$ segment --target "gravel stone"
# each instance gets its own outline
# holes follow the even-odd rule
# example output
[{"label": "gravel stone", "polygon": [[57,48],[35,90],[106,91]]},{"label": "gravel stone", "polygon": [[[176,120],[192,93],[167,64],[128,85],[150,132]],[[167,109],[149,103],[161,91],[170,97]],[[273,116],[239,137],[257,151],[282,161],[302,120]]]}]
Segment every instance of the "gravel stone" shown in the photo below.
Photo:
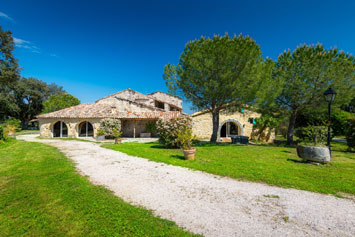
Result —
[{"label": "gravel stone", "polygon": [[99,144],[77,141],[35,139],[35,135],[26,135],[17,137],[22,140],[41,142],[54,146],[75,162],[77,170],[83,175],[87,175],[91,182],[97,185],[103,185],[113,191],[115,195],[132,204],[150,209],[157,216],[174,221],[178,225],[192,232],[209,236],[355,236],[355,198],[343,199],[334,196],[293,189],[288,189],[271,186],[264,184],[237,180],[179,167],[155,162],[100,147]]}]

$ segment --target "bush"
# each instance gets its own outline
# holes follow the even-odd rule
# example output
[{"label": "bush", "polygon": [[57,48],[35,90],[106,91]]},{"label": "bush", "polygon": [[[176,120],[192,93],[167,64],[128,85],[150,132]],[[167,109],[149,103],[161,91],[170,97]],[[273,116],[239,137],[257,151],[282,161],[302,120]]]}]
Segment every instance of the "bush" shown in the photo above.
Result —
[{"label": "bush", "polygon": [[347,122],[347,128],[348,126],[346,137],[348,148],[348,150],[355,150],[355,119],[349,119]]},{"label": "bush", "polygon": [[[311,111],[303,111],[298,114],[296,122],[296,127],[304,127],[312,125],[318,126],[322,126],[324,125],[324,121],[328,121],[328,114],[327,110],[323,110],[319,111],[317,110],[313,110]],[[347,131],[347,123],[346,125],[347,120],[353,116],[351,113],[342,110],[336,109],[331,113],[331,126],[333,130],[333,135],[336,136],[345,135]]]},{"label": "bush", "polygon": [[327,140],[328,128],[325,126],[306,126],[308,127],[304,127],[296,129],[295,134],[302,142],[307,143],[313,143],[314,146],[317,146],[319,144],[325,144]]},{"label": "bush", "polygon": [[188,150],[192,149],[193,141],[196,139],[194,135],[193,134],[192,129],[188,127],[184,127],[184,128],[178,131],[177,138],[177,142],[178,146],[184,150]]},{"label": "bush", "polygon": [[146,123],[145,128],[146,132],[153,134],[156,132],[156,121],[150,121]]},{"label": "bush", "polygon": [[3,141],[7,140],[8,136],[8,130],[2,125],[0,125],[0,143],[5,142]]},{"label": "bush", "polygon": [[10,119],[5,122],[5,126],[10,135],[14,134],[16,131],[20,131],[21,129],[21,121],[17,119],[13,118],[11,119]]},{"label": "bush", "polygon": [[120,137],[122,135],[121,128],[121,121],[117,119],[109,118],[101,120],[100,125],[98,132],[99,135],[103,135],[111,137],[116,138]]},{"label": "bush", "polygon": [[181,147],[181,146],[180,142],[179,144],[178,135],[180,131],[180,134],[187,129],[192,129],[192,122],[190,118],[188,117],[177,117],[179,118],[169,119],[159,119],[156,124],[158,136],[159,136],[159,142],[165,146],[169,148],[177,148]]}]

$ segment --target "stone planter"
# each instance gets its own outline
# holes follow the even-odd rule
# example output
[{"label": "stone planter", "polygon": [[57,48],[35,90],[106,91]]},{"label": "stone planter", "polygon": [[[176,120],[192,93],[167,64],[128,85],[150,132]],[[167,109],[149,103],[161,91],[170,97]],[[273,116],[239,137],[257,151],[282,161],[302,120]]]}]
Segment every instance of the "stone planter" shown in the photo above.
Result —
[{"label": "stone planter", "polygon": [[183,150],[184,154],[185,161],[186,160],[194,160],[194,154],[195,156],[196,149],[191,149],[189,150]]},{"label": "stone planter", "polygon": [[151,133],[140,133],[140,137],[143,138],[150,138],[151,137]]},{"label": "stone planter", "polygon": [[326,163],[330,162],[330,159],[331,157],[329,149],[326,147],[316,147],[299,145],[297,147],[297,152],[298,156],[304,160],[320,163]]},{"label": "stone planter", "polygon": [[97,136],[96,139],[98,141],[104,141],[105,140],[105,136],[103,135],[101,136]]}]

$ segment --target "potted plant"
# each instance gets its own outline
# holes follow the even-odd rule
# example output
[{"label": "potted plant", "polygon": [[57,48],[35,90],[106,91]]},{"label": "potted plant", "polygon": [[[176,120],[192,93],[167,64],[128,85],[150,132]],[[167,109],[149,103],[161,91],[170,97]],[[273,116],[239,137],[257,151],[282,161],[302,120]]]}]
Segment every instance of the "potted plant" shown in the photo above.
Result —
[{"label": "potted plant", "polygon": [[188,127],[186,127],[178,131],[177,136],[177,142],[182,149],[183,151],[185,160],[194,160],[196,149],[192,147],[194,138],[196,137],[192,134],[192,129]]},{"label": "potted plant", "polygon": [[97,133],[96,140],[99,141],[104,141],[105,137],[105,133],[103,129],[99,128],[97,131]]},{"label": "potted plant", "polygon": [[115,144],[121,144],[122,140],[122,138],[119,138],[122,136],[122,132],[120,131],[116,128],[114,130],[113,128],[112,134],[113,138],[114,136]]},{"label": "potted plant", "polygon": [[296,132],[297,136],[303,141],[297,146],[297,152],[298,156],[304,160],[319,163],[326,163],[330,162],[331,156],[329,148],[324,145],[327,137],[327,126],[309,126],[304,128],[299,128]]}]

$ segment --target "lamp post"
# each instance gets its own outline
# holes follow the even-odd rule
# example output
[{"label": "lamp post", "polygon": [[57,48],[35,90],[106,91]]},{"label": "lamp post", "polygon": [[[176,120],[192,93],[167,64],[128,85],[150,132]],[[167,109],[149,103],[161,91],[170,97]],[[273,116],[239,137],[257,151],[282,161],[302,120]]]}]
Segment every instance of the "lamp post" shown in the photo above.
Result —
[{"label": "lamp post", "polygon": [[328,132],[327,145],[329,149],[330,153],[331,152],[331,148],[330,141],[331,138],[330,133],[331,123],[330,125],[331,119],[331,105],[332,103],[335,99],[336,95],[336,91],[330,87],[324,92],[324,94],[325,98],[328,103]]}]

